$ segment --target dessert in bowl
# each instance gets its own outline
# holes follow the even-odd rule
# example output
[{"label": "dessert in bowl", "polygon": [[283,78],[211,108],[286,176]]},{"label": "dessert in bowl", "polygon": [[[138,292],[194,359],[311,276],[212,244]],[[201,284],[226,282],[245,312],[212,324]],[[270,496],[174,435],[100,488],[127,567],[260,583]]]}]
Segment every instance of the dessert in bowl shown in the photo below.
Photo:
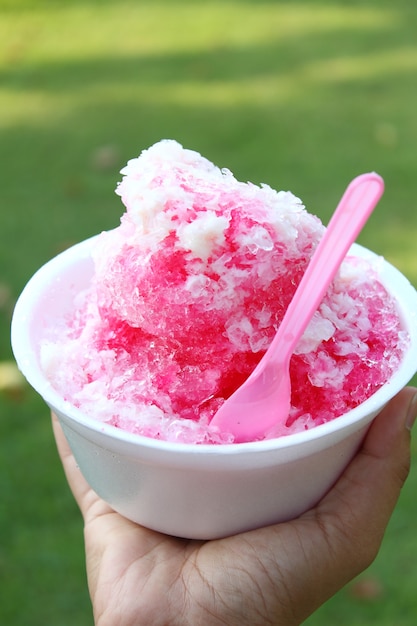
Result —
[{"label": "dessert in bowl", "polygon": [[118,191],[128,208],[120,227],[71,247],[40,269],[26,286],[16,306],[12,327],[13,348],[20,370],[58,416],[81,471],[95,491],[117,511],[136,522],[165,533],[190,538],[209,539],[292,518],[315,504],[336,480],[357,449],[374,415],[414,376],[417,360],[417,293],[399,271],[373,253],[355,244],[296,351],[292,364],[293,403],[287,424],[257,441],[235,444],[232,435],[210,427],[211,419],[222,402],[248,375],[267,347],[324,228],[291,193],[240,183],[227,171],[219,170],[194,152],[184,150],[175,142],[161,142],[130,163]]}]

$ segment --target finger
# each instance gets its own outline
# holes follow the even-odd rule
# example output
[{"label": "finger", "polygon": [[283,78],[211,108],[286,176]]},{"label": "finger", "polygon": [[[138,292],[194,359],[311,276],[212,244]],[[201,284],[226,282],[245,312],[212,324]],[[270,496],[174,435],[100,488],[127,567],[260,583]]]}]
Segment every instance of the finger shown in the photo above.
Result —
[{"label": "finger", "polygon": [[[352,567],[360,571],[369,565],[377,554],[384,532],[409,472],[410,464],[410,433],[408,426],[415,418],[417,409],[416,402],[416,389],[408,387],[398,394],[375,419],[360,450],[330,493],[322,501],[317,508],[316,512],[325,522],[326,531],[334,543],[333,550],[340,543],[339,550],[346,550],[345,561],[347,567],[350,554]],[[348,541],[351,547],[346,551]]]},{"label": "finger", "polygon": [[84,518],[85,519],[92,506],[100,500],[84,478],[78,466],[56,415],[52,412],[52,425],[58,451],[69,486],[79,507]]}]

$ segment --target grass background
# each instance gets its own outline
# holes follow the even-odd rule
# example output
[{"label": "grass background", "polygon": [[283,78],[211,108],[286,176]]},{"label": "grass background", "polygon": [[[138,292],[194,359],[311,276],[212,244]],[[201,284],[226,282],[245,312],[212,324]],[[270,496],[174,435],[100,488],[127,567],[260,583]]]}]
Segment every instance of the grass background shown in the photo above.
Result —
[{"label": "grass background", "polygon": [[[302,198],[309,210],[327,221],[348,181],[359,172],[376,169],[386,180],[386,194],[359,241],[387,257],[417,286],[416,146],[417,142],[417,4],[412,0],[294,0],[286,2],[262,0],[0,0],[0,590],[0,622],[19,626],[93,624],[85,580],[81,520],[67,488],[53,444],[47,410],[40,399],[15,377],[9,339],[9,327],[14,301],[30,276],[42,263],[68,245],[117,224],[123,207],[114,192],[120,169],[127,160],[162,137],[174,138],[231,170],[241,179],[291,190]],[[417,612],[416,470],[404,489],[377,560],[367,572],[341,592],[306,622],[310,626],[415,626]]]}]

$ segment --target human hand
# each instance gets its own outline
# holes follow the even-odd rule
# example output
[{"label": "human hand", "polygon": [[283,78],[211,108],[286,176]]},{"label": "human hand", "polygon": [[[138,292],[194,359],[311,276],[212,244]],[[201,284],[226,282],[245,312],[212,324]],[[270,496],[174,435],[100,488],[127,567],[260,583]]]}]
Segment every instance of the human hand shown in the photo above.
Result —
[{"label": "human hand", "polygon": [[53,415],[53,425],[58,448],[70,487],[83,515],[88,582],[96,626],[246,626],[296,626],[370,564],[378,552],[384,532],[409,470],[410,456],[410,429],[417,413],[416,389],[408,387],[395,397],[374,421],[360,450],[335,485],[317,506],[295,520],[208,542],[174,538],[141,527],[116,513],[92,491],[79,471],[57,419]]}]

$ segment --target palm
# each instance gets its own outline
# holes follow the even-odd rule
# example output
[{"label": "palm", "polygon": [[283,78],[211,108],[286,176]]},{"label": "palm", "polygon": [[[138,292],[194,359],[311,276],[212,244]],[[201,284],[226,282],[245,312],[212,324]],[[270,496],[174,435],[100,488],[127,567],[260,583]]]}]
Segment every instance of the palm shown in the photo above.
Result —
[{"label": "palm", "polygon": [[[223,540],[204,542],[173,538],[141,527],[119,516],[89,491],[90,507],[86,517],[85,535],[90,586],[97,623],[106,618],[109,624],[120,623],[114,620],[123,616],[123,624],[193,624],[240,624],[278,624],[270,611],[270,598],[274,601],[281,611],[283,604],[288,604],[285,576],[270,551],[272,539],[270,530],[261,530]],[[284,524],[276,527],[274,542],[281,542],[280,556],[287,552],[285,545],[297,546],[296,551],[303,552],[307,547],[300,544],[300,536],[307,545],[305,532],[298,532],[293,525]],[[311,522],[301,520],[298,524],[307,530]],[[284,624],[300,623],[289,615]],[[250,604],[254,609],[249,616],[246,607],[250,595]],[[282,597],[277,594],[277,581],[282,578],[280,586]],[[303,576],[310,577],[309,571],[304,570]],[[266,548],[268,558],[263,557]]]}]

